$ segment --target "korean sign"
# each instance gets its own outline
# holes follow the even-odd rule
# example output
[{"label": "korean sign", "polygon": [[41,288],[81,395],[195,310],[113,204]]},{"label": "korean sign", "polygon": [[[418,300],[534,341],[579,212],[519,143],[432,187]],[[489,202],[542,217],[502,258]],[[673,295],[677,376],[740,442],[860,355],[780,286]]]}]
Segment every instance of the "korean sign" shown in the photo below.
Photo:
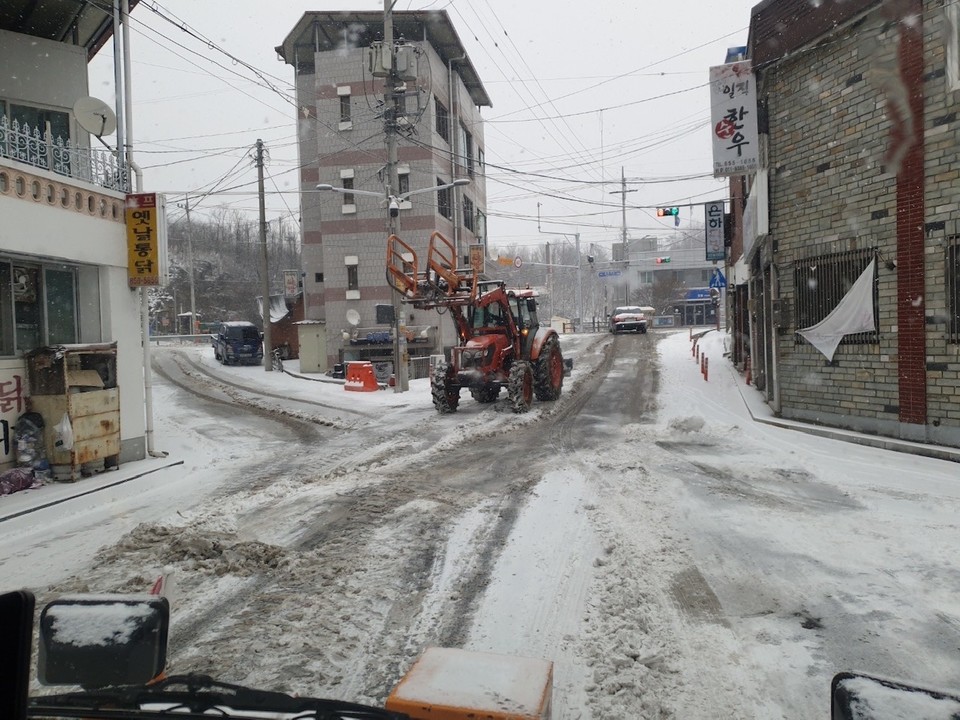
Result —
[{"label": "korean sign", "polygon": [[756,87],[749,60],[710,67],[712,140],[715,177],[749,174],[757,171],[759,165]]},{"label": "korean sign", "polygon": [[157,286],[163,284],[161,280],[161,246],[160,215],[161,209],[158,205],[158,197],[155,193],[127,194],[125,216],[127,232],[128,264],[128,283],[130,287]]},{"label": "korean sign", "polygon": [[720,261],[725,259],[724,214],[724,201],[717,201],[705,203],[706,261]]},{"label": "korean sign", "polygon": [[283,270],[284,293],[287,298],[295,297],[299,292],[299,286],[300,272],[296,270]]}]

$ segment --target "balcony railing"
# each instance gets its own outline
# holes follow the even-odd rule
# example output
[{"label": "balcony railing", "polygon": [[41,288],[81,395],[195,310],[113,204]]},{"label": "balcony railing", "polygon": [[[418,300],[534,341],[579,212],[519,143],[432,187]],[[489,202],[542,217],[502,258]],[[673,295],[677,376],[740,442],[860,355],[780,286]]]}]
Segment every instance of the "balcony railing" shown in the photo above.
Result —
[{"label": "balcony railing", "polygon": [[129,172],[119,164],[115,155],[108,150],[92,149],[72,145],[59,137],[55,138],[37,128],[32,128],[15,120],[11,121],[5,116],[0,116],[0,158],[7,158],[61,175],[109,189],[124,192],[129,191]]}]

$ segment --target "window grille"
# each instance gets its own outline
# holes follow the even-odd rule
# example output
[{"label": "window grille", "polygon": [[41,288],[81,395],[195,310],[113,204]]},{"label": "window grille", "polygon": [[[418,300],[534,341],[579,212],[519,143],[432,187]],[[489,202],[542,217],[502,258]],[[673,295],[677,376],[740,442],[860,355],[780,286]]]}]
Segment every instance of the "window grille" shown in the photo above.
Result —
[{"label": "window grille", "polygon": [[435,121],[437,134],[449,144],[450,139],[449,120],[449,113],[443,104],[435,97]]},{"label": "window grille", "polygon": [[347,123],[351,122],[351,95],[340,95],[339,99],[340,101],[340,123]]},{"label": "window grille", "polygon": [[463,226],[470,231],[475,231],[474,212],[474,205],[471,199],[467,197],[463,197]]},{"label": "window grille", "polygon": [[[812,326],[824,319],[840,302],[876,255],[876,248],[871,248],[816,256],[798,260],[794,269],[795,295],[794,318],[795,326],[798,330]],[[840,344],[864,344],[877,343],[879,339],[876,323],[874,331],[845,335]],[[876,281],[873,287],[874,315],[876,319],[878,302]],[[794,337],[798,344],[805,342],[799,334]]]},{"label": "window grille", "polygon": [[[451,188],[445,188],[437,192],[438,206],[438,214],[445,218],[452,220],[453,218],[451,196]],[[441,179],[437,178],[437,184],[438,186],[446,184]]]},{"label": "window grille", "polygon": [[945,256],[945,276],[947,295],[948,326],[947,329],[949,343],[960,343],[960,235],[952,235],[946,239]]}]

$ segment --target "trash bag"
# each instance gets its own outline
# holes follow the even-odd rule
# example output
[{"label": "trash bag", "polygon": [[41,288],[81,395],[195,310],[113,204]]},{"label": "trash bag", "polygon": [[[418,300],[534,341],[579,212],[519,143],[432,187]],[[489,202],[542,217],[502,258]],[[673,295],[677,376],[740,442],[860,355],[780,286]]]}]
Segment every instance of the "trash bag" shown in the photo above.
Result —
[{"label": "trash bag", "polygon": [[61,419],[54,428],[56,435],[54,445],[57,449],[67,451],[72,450],[74,443],[74,439],[71,422],[68,414],[64,413]]},{"label": "trash bag", "polygon": [[19,468],[28,468],[38,475],[43,476],[49,475],[50,465],[45,451],[44,430],[45,423],[42,416],[35,412],[28,412],[19,417],[14,427],[16,461]]},{"label": "trash bag", "polygon": [[35,477],[33,472],[30,468],[24,467],[17,467],[0,473],[0,496],[11,494],[18,491],[42,485],[41,481]]}]

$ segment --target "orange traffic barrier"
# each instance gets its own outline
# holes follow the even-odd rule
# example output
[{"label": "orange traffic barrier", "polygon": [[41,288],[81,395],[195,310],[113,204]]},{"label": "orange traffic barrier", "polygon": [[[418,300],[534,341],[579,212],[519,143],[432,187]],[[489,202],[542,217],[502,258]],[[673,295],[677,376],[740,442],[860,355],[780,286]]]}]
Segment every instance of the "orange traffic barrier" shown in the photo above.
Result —
[{"label": "orange traffic barrier", "polygon": [[703,374],[704,380],[708,382],[709,362],[709,358],[704,355]]},{"label": "orange traffic barrier", "polygon": [[345,381],[344,389],[348,391],[360,391],[365,392],[378,390],[379,388],[374,372],[372,363],[368,361],[353,361],[347,363],[346,383]]}]

